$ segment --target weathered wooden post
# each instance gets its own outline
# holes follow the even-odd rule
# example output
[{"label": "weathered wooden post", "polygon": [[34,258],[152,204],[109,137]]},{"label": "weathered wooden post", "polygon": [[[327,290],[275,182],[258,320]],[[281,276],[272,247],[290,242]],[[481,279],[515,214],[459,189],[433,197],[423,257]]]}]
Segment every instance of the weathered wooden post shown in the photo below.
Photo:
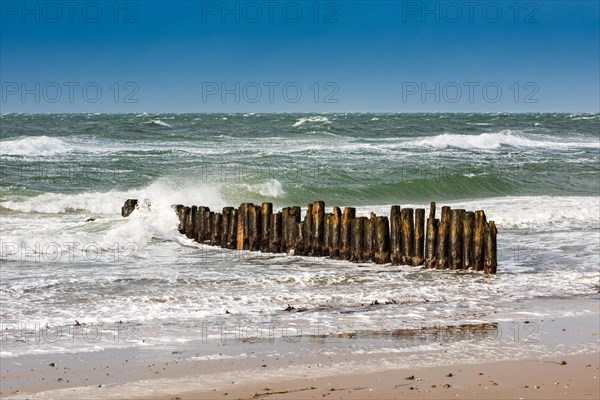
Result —
[{"label": "weathered wooden post", "polygon": [[194,233],[194,240],[199,243],[202,243],[200,236],[200,232],[202,227],[202,218],[204,215],[204,206],[199,206],[196,210],[196,225]]},{"label": "weathered wooden post", "polygon": [[182,211],[180,229],[179,228],[180,233],[187,235],[186,231],[187,229],[189,213],[191,212],[191,208],[189,206],[185,206]]},{"label": "weathered wooden post", "polygon": [[452,270],[463,270],[463,221],[465,210],[461,209],[456,209],[451,211],[450,226],[449,260],[449,268]]},{"label": "weathered wooden post", "polygon": [[305,242],[303,237],[304,233],[303,224],[302,222],[296,222],[295,225],[294,242],[294,254],[297,255],[303,255],[304,253],[304,242]]},{"label": "weathered wooden post", "polygon": [[248,212],[248,224],[249,246],[249,250],[254,251],[260,250],[261,232],[261,222],[260,218],[261,214],[261,206],[256,205],[251,205]]},{"label": "weathered wooden post", "polygon": [[205,240],[206,244],[210,244],[212,240],[213,234],[215,228],[214,223],[214,218],[215,212],[212,211],[208,213],[208,227],[207,236]]},{"label": "weathered wooden post", "polygon": [[346,207],[343,212],[341,220],[340,233],[340,259],[345,260],[350,260],[352,257],[352,241],[351,237],[352,233],[352,229],[351,222],[355,217],[356,213],[356,209],[353,207]]},{"label": "weathered wooden post", "polygon": [[328,253],[330,258],[335,259],[340,257],[339,245],[340,241],[341,215],[341,211],[339,207],[334,207],[332,212],[331,223],[331,229],[329,249]]},{"label": "weathered wooden post", "polygon": [[210,225],[211,217],[211,213],[210,208],[207,207],[204,209],[204,213],[202,219],[204,226],[204,232],[202,240],[200,243],[204,243],[210,240],[211,224]]},{"label": "weathered wooden post", "polygon": [[370,218],[365,220],[363,229],[365,236],[363,242],[363,258],[362,258],[364,262],[373,260],[374,252],[374,243],[376,223],[376,216],[374,213],[370,213]]},{"label": "weathered wooden post", "polygon": [[221,243],[221,247],[228,248],[228,237],[230,230],[230,225],[231,221],[230,218],[230,214],[233,210],[233,207],[223,207],[222,212],[222,222]]},{"label": "weathered wooden post", "polygon": [[261,246],[260,250],[263,252],[269,252],[269,242],[271,222],[271,218],[273,211],[273,207],[272,203],[264,202],[261,209]]},{"label": "weathered wooden post", "polygon": [[217,212],[216,211],[213,215],[212,231],[211,233],[210,244],[213,246],[220,246],[220,241],[222,233],[222,214]]},{"label": "weathered wooden post", "polygon": [[231,207],[228,216],[228,227],[226,235],[226,240],[224,243],[224,247],[231,249],[235,249],[237,246],[237,209]]},{"label": "weathered wooden post", "polygon": [[427,225],[425,253],[425,268],[436,268],[436,249],[437,229],[437,225],[435,216],[436,210],[436,203],[431,201],[430,207],[430,211],[429,216],[427,220]]},{"label": "weathered wooden post", "polygon": [[272,215],[271,221],[270,232],[269,251],[272,253],[279,253],[281,245],[281,238],[282,226],[281,228],[282,220],[282,212],[277,212]]},{"label": "weathered wooden post", "polygon": [[313,203],[312,212],[313,210],[312,223],[313,223],[312,230],[313,235],[312,252],[310,255],[318,257],[322,255],[324,244],[323,245],[324,230],[324,226],[325,204],[323,201],[318,201]]},{"label": "weathered wooden post", "polygon": [[290,207],[284,207],[281,212],[281,237],[280,250],[283,254],[288,252],[288,248],[291,244],[289,238],[290,234],[289,230],[288,219]]},{"label": "weathered wooden post", "polygon": [[297,223],[300,222],[301,216],[301,208],[298,206],[292,206],[287,209],[287,213],[286,220],[281,222],[283,225],[286,232],[286,252],[291,252],[292,250],[295,255],[298,255],[297,248]]},{"label": "weathered wooden post", "polygon": [[392,265],[400,265],[402,262],[402,242],[401,238],[402,236],[401,211],[401,207],[397,205],[392,205],[390,212],[390,258]]},{"label": "weathered wooden post", "polygon": [[414,241],[413,250],[414,254],[412,260],[412,265],[415,266],[422,265],[424,262],[424,236],[425,232],[424,229],[425,211],[423,208],[415,209]]},{"label": "weathered wooden post", "polygon": [[313,236],[312,232],[313,230],[313,203],[309,203],[307,209],[307,210],[303,224],[303,254],[308,255],[312,254],[312,250]]},{"label": "weathered wooden post", "polygon": [[414,210],[411,208],[405,208],[401,210],[401,217],[402,229],[401,233],[402,247],[402,265],[412,265],[413,249],[414,239],[413,235],[414,229]]},{"label": "weathered wooden post", "polygon": [[474,222],[473,245],[473,257],[474,263],[473,263],[475,271],[484,271],[484,257],[485,241],[486,219],[484,211],[480,210],[475,211]]},{"label": "weathered wooden post", "polygon": [[176,206],[176,212],[178,216],[179,221],[178,228],[177,228],[179,233],[183,234],[185,229],[185,206],[180,204]]},{"label": "weathered wooden post", "polygon": [[366,217],[359,217],[352,219],[351,224],[351,257],[350,261],[359,263],[363,262],[364,250],[364,224],[367,219]]},{"label": "weathered wooden post", "polygon": [[449,231],[451,209],[447,206],[442,207],[441,217],[438,229],[436,257],[437,269],[448,269],[448,253]]},{"label": "weathered wooden post", "polygon": [[[138,199],[127,199],[124,204],[121,210],[121,213],[122,217],[128,217],[136,208],[138,203]],[[179,209],[176,209],[176,210],[179,215]]]},{"label": "weathered wooden post", "polygon": [[375,249],[374,258],[375,263],[379,264],[383,264],[389,262],[390,258],[390,253],[389,249],[390,241],[390,234],[389,221],[387,217],[376,217],[375,245]]},{"label": "weathered wooden post", "polygon": [[331,230],[333,214],[331,213],[326,213],[324,216],[324,222],[323,239],[322,256],[329,256],[329,250],[331,242],[331,234],[332,234]]},{"label": "weathered wooden post", "polygon": [[249,248],[248,218],[249,210],[254,205],[251,203],[243,203],[238,207],[237,224],[237,250],[248,250]]},{"label": "weathered wooden post", "polygon": [[465,212],[463,222],[463,269],[467,270],[474,268],[473,261],[474,263],[473,252],[473,240],[474,218],[474,212]]},{"label": "weathered wooden post", "polygon": [[189,213],[187,214],[186,223],[186,234],[185,232],[186,237],[192,239],[194,238],[196,219],[197,206],[191,206],[190,209]]},{"label": "weathered wooden post", "polygon": [[485,261],[484,272],[487,274],[496,274],[497,266],[497,230],[494,221],[489,221],[486,231],[485,242],[485,252],[484,257]]}]

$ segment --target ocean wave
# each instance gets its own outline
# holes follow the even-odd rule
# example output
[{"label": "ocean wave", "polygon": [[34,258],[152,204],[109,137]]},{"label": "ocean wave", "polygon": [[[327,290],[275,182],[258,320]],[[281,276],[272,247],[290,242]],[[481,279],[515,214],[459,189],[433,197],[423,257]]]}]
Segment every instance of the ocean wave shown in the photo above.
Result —
[{"label": "ocean wave", "polygon": [[303,125],[307,123],[319,123],[328,124],[332,122],[326,117],[322,116],[312,116],[310,117],[303,117],[298,119],[293,125],[293,127],[298,127]]},{"label": "ocean wave", "polygon": [[11,156],[26,156],[41,157],[67,153],[74,149],[66,142],[60,139],[46,136],[37,136],[35,137],[27,137],[3,141],[0,141],[0,154]]},{"label": "ocean wave", "polygon": [[242,185],[250,192],[253,193],[257,193],[263,196],[277,198],[283,196],[285,192],[281,183],[278,180],[274,179],[267,182],[249,185],[249,184]]},{"label": "ocean wave", "polygon": [[160,120],[156,119],[157,120],[153,120],[144,122],[144,124],[146,124],[160,126],[168,128],[172,128],[170,127],[172,126]]},{"label": "ocean wave", "polygon": [[560,142],[541,135],[532,135],[528,136],[520,132],[511,130],[504,130],[494,133],[484,133],[477,135],[455,134],[447,133],[435,136],[419,139],[412,142],[413,145],[437,148],[444,148],[453,147],[467,149],[476,149],[491,150],[498,149],[504,146],[516,147],[535,148],[569,149],[572,148],[600,148],[600,143],[596,142],[582,141]]}]

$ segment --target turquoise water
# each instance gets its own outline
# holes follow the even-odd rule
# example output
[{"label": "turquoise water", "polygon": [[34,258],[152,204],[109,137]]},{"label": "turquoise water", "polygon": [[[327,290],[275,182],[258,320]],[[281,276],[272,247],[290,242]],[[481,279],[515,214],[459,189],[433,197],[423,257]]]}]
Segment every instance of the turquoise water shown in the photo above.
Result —
[{"label": "turquoise water", "polygon": [[[388,330],[416,321],[432,323],[496,322],[510,320],[528,300],[594,297],[599,291],[600,213],[600,115],[596,114],[94,114],[39,115],[9,114],[1,115],[1,183],[0,190],[2,278],[0,285],[1,320],[20,322],[35,331],[36,324],[72,324],[74,320],[108,326],[120,320],[134,324],[137,335],[156,345],[194,339],[201,324],[226,316],[260,323],[295,322],[309,328],[319,324],[335,324],[337,332]],[[206,205],[214,209],[246,202],[272,201],[276,207],[305,204],[323,199],[327,206],[358,206],[358,214],[388,214],[391,204],[426,207],[430,201],[473,210],[482,208],[499,229],[498,276],[421,270],[409,267],[355,265],[333,260],[231,252],[200,246],[179,235],[171,204]],[[148,199],[152,205],[123,220],[119,210],[126,198]],[[34,343],[18,344],[8,340],[2,354],[12,356],[41,350]],[[42,350],[59,353],[83,348],[91,343],[59,344]],[[539,313],[552,317],[565,316],[565,310],[551,307]],[[305,311],[284,314],[288,304]],[[388,305],[370,307],[375,300]]]}]

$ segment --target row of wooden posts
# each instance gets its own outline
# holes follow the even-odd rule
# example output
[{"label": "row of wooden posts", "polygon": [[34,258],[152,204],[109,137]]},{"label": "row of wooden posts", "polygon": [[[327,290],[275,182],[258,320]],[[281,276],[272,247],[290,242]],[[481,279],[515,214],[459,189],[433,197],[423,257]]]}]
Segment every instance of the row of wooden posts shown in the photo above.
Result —
[{"label": "row of wooden posts", "polygon": [[[357,215],[355,207],[346,207],[343,211],[336,206],[327,214],[324,201],[317,201],[309,205],[303,221],[301,217],[301,208],[297,206],[283,208],[280,212],[273,212],[272,202],[259,205],[244,203],[237,208],[226,207],[220,212],[211,211],[209,207],[177,205],[173,206],[179,218],[179,231],[197,242],[230,249],[247,250],[308,256],[321,256],[361,263],[368,262],[384,264],[421,266],[431,269],[472,270],[495,275],[497,267],[497,230],[494,221],[487,221],[483,210],[473,212],[442,206],[440,219],[436,218],[436,203],[431,203],[428,218],[425,222],[425,209],[402,208],[396,205],[391,207],[389,218],[371,213],[369,218]],[[123,206],[122,214],[127,217],[135,208],[138,200],[130,199]]]}]

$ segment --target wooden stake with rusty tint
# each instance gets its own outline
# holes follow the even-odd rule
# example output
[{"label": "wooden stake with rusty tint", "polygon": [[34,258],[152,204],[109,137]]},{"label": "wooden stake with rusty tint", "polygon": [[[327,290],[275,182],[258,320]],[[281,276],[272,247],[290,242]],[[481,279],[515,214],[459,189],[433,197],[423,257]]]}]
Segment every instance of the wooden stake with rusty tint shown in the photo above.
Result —
[{"label": "wooden stake with rusty tint", "polygon": [[272,215],[271,219],[270,230],[269,251],[272,253],[279,253],[281,248],[282,216],[282,212],[277,212]]},{"label": "wooden stake with rusty tint", "polygon": [[250,205],[248,212],[248,239],[249,245],[248,250],[254,251],[258,251],[260,249],[261,229],[261,223],[260,219],[261,207],[257,205]]},{"label": "wooden stake with rusty tint", "polygon": [[287,223],[290,207],[284,207],[281,212],[281,236],[280,251],[283,253],[287,253],[289,244],[289,227]]},{"label": "wooden stake with rusty tint", "polygon": [[496,274],[497,268],[497,229],[494,221],[490,221],[487,225],[486,233],[485,238],[485,248],[484,261],[485,259],[484,272],[487,274]]},{"label": "wooden stake with rusty tint", "polygon": [[413,247],[413,251],[412,266],[418,266],[424,264],[424,239],[425,229],[424,225],[425,213],[425,209],[420,208],[415,210],[414,242]]},{"label": "wooden stake with rusty tint", "polygon": [[364,248],[363,255],[363,262],[372,261],[374,256],[374,245],[376,225],[376,216],[374,213],[370,213],[370,218],[365,220],[363,229],[365,235],[363,243]]},{"label": "wooden stake with rusty tint", "polygon": [[448,269],[448,251],[449,237],[450,219],[451,209],[447,205],[442,208],[441,216],[437,232],[436,249],[436,269]]},{"label": "wooden stake with rusty tint", "polygon": [[390,211],[390,260],[393,265],[401,265],[402,261],[402,235],[401,212],[401,207],[397,205],[392,205]]},{"label": "wooden stake with rusty tint", "polygon": [[376,264],[382,264],[386,263],[390,261],[390,253],[389,249],[390,241],[390,236],[389,219],[386,217],[376,217],[375,239],[374,241],[375,245],[374,260]]},{"label": "wooden stake with rusty tint", "polygon": [[463,269],[467,270],[470,269],[474,269],[473,242],[474,216],[474,212],[465,212],[463,220]]},{"label": "wooden stake with rusty tint", "polygon": [[303,255],[309,255],[312,253],[313,235],[313,209],[314,203],[307,204],[308,205],[304,221],[303,222],[303,240],[304,244],[303,249]]},{"label": "wooden stake with rusty tint", "polygon": [[339,245],[340,251],[340,259],[345,260],[350,260],[352,256],[352,238],[351,240],[352,232],[352,221],[356,215],[356,209],[353,207],[346,207],[343,212],[341,219],[340,232],[340,241]]},{"label": "wooden stake with rusty tint", "polygon": [[324,217],[324,228],[323,239],[322,256],[328,256],[329,254],[329,250],[331,242],[331,227],[333,215],[332,213],[326,213]]},{"label": "wooden stake with rusty tint", "polygon": [[427,221],[426,241],[425,246],[425,268],[436,268],[436,251],[437,231],[437,227],[435,215],[436,211],[436,203],[431,201],[430,206],[430,212]]},{"label": "wooden stake with rusty tint", "polygon": [[250,207],[253,207],[253,204],[249,203],[243,203],[238,207],[237,224],[237,250],[249,250],[248,222],[248,215]]},{"label": "wooden stake with rusty tint", "polygon": [[413,233],[414,235],[414,210],[411,208],[405,208],[401,210],[401,222],[402,228],[401,232],[402,250],[402,258],[401,265],[412,265],[413,248],[414,240]]},{"label": "wooden stake with rusty tint", "polygon": [[350,261],[355,262],[363,262],[364,250],[364,224],[367,219],[366,217],[358,217],[351,220],[351,256]]},{"label": "wooden stake with rusty tint", "polygon": [[264,202],[261,208],[261,241],[260,250],[263,252],[269,252],[269,240],[270,234],[271,218],[273,211],[273,207],[272,203]]},{"label": "wooden stake with rusty tint", "polygon": [[473,244],[473,260],[474,270],[479,271],[483,271],[484,269],[485,235],[486,225],[486,219],[484,211],[480,210],[475,211],[474,221]]},{"label": "wooden stake with rusty tint", "polygon": [[330,227],[331,231],[330,236],[330,242],[328,252],[330,258],[335,259],[339,259],[339,248],[341,228],[341,219],[342,215],[339,207],[333,207]]},{"label": "wooden stake with rusty tint", "polygon": [[294,238],[295,242],[294,247],[294,254],[297,255],[303,255],[304,253],[304,237],[303,239],[304,231],[303,226],[304,226],[302,222],[296,222],[295,225],[295,233]]},{"label": "wooden stake with rusty tint", "polygon": [[449,269],[454,270],[463,270],[463,221],[465,210],[460,209],[456,209],[451,211],[450,228],[449,253]]},{"label": "wooden stake with rusty tint", "polygon": [[312,224],[313,222],[312,230],[313,238],[312,247],[312,251],[311,255],[318,257],[322,255],[323,250],[324,226],[325,204],[323,201],[318,201],[313,203],[312,214]]},{"label": "wooden stake with rusty tint", "polygon": [[235,249],[237,246],[237,220],[238,210],[233,207],[229,214],[229,221],[227,237],[226,247],[230,249]]}]

